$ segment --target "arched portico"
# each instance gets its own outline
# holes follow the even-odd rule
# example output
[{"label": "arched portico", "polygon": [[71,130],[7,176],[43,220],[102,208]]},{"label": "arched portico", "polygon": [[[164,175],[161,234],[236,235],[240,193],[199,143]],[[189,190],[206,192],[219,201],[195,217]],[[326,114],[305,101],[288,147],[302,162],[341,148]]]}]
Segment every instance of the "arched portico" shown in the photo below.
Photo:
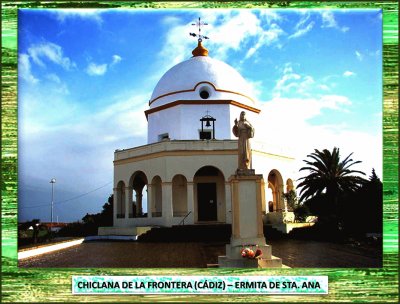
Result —
[{"label": "arched portico", "polygon": [[281,175],[279,171],[275,169],[271,170],[268,176],[268,188],[271,189],[272,194],[273,210],[274,212],[279,211],[284,211],[285,209],[283,200],[282,196],[283,192],[283,180]]},{"label": "arched portico", "polygon": [[286,184],[286,191],[287,193],[293,190],[294,190],[294,185],[292,179],[288,178],[290,179],[287,179]]},{"label": "arched portico", "polygon": [[193,178],[194,188],[194,202],[195,220],[199,222],[210,222],[215,221],[222,222],[226,222],[226,206],[225,199],[226,195],[225,190],[225,179],[223,173],[218,168],[211,166],[204,166],[197,170]]},{"label": "arched portico", "polygon": [[128,202],[129,202],[129,218],[138,217],[144,217],[148,214],[143,212],[143,197],[145,196],[147,202],[147,187],[148,181],[146,176],[143,171],[136,171],[130,178],[128,190],[129,190]]}]

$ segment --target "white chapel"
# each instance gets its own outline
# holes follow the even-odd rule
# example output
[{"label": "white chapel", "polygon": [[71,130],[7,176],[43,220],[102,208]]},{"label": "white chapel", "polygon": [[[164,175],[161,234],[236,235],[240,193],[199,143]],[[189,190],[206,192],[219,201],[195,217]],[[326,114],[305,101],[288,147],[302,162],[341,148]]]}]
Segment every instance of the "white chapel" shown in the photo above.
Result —
[{"label": "white chapel", "polygon": [[[121,230],[132,227],[161,226],[168,227],[180,224],[232,224],[232,194],[231,185],[228,180],[236,171],[238,159],[238,146],[237,139],[232,132],[234,121],[244,110],[248,121],[254,124],[260,119],[260,109],[246,81],[234,68],[223,62],[209,57],[208,52],[199,38],[198,46],[193,50],[191,58],[174,66],[163,75],[154,89],[145,113],[148,123],[148,141],[147,145],[114,151],[114,228]],[[286,204],[282,197],[283,193],[293,189],[294,158],[272,150],[270,144],[263,139],[264,135],[272,130],[263,130],[255,128],[255,138],[251,142],[252,160],[252,168],[264,177],[265,191],[261,208],[264,223],[283,222],[293,212],[288,212]]]}]

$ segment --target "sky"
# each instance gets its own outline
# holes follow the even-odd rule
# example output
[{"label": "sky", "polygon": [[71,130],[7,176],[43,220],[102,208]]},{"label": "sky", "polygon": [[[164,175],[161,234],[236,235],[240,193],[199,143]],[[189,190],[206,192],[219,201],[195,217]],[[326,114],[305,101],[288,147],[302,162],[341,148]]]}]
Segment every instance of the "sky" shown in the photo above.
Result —
[{"label": "sky", "polygon": [[198,42],[188,34],[197,30],[192,25],[200,16],[207,24],[201,32],[211,39],[204,41],[211,57],[223,61],[237,69],[250,85],[261,109],[261,119],[256,124],[256,130],[263,130],[268,143],[296,156],[296,166],[300,168],[307,156],[316,149],[332,149],[338,147],[343,158],[353,152],[353,160],[362,160],[361,164],[354,167],[370,175],[373,167],[382,179],[382,10],[272,10],[210,10],[137,10],[75,9],[61,10],[21,9],[18,15],[18,57],[19,199],[19,222],[36,218],[50,222],[51,189],[50,178],[57,178],[54,187],[54,221],[67,222],[79,220],[86,214],[99,212],[113,190],[113,154],[115,150],[147,144],[147,122],[144,114],[153,90],[161,76],[171,67],[191,57],[191,52]]}]

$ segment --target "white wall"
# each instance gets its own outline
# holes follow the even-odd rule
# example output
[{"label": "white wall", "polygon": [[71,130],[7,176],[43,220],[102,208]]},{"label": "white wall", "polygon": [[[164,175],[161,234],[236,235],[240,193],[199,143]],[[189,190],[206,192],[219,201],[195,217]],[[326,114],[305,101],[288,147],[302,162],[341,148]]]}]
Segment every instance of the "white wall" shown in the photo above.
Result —
[{"label": "white wall", "polygon": [[[222,173],[226,182],[235,171],[237,166],[237,156],[234,151],[237,147],[237,141],[228,140],[226,141],[175,141],[163,142],[118,152],[115,153],[115,160],[122,162],[126,159],[127,163],[114,164],[114,188],[121,181],[128,185],[130,177],[137,171],[143,171],[150,183],[155,176],[159,175],[163,183],[171,183],[174,176],[178,174],[184,175],[188,183],[191,183],[197,170],[204,166],[213,166],[219,169]],[[253,151],[253,158],[254,168],[257,174],[263,174],[267,189],[269,172],[274,169],[278,170],[282,176],[285,185],[287,178],[293,178],[293,173],[295,168],[293,168],[294,161],[290,159]],[[163,225],[177,224],[177,218],[169,219],[162,218],[148,218],[118,219],[114,218],[114,222],[116,226],[125,226],[158,224]],[[218,203],[222,203],[218,211],[218,220],[222,221],[227,220],[229,223],[231,220],[229,212],[231,209],[230,202],[226,200],[230,198],[230,186],[226,184],[221,183],[217,191],[223,191],[225,186],[225,198],[222,192],[218,193]],[[151,158],[150,154],[163,152],[167,153],[175,151],[182,155],[168,155]],[[188,206],[194,206],[195,215],[197,213],[196,202],[188,202]],[[186,189],[193,191],[193,186]],[[190,197],[196,200],[191,193]],[[172,220],[176,222],[167,222]],[[212,154],[208,153],[212,150]]]},{"label": "white wall", "polygon": [[[215,139],[235,139],[232,130],[235,118],[239,119],[240,114],[244,109],[228,104],[219,105],[213,104],[205,105],[179,105],[156,112],[152,113],[148,115],[148,143],[154,143],[159,141],[159,134],[168,133],[171,140],[198,140],[201,127],[200,119],[207,114],[215,118]],[[258,114],[250,111],[244,110],[246,113],[246,117],[253,125],[258,118]],[[261,135],[263,130],[256,130],[256,135]]]}]

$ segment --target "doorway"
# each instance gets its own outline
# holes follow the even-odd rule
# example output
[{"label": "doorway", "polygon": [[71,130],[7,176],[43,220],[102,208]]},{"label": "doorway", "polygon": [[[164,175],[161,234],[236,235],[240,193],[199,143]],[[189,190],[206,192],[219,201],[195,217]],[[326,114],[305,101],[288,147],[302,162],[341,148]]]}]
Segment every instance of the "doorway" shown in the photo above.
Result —
[{"label": "doorway", "polygon": [[198,221],[217,221],[217,183],[197,183],[198,210]]}]

